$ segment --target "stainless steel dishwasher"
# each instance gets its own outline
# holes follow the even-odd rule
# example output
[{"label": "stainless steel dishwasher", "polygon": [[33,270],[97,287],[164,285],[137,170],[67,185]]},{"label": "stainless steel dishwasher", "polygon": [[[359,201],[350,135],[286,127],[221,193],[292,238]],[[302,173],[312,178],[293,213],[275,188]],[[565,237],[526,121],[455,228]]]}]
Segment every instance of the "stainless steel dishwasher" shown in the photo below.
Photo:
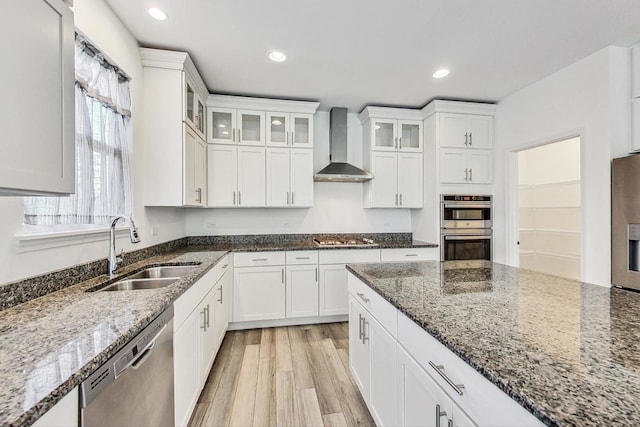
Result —
[{"label": "stainless steel dishwasher", "polygon": [[81,384],[80,393],[80,403],[81,411],[80,422],[82,426],[174,426],[173,331],[173,305],[161,314],[110,359]]}]

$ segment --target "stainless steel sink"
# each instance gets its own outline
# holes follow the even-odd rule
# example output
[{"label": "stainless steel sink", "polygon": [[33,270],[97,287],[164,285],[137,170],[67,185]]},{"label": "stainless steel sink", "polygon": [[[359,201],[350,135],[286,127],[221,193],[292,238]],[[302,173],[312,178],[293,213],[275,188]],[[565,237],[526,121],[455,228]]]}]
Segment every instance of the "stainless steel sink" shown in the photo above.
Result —
[{"label": "stainless steel sink", "polygon": [[198,266],[196,265],[187,265],[185,266],[166,266],[152,267],[139,272],[127,277],[127,279],[138,279],[161,278],[177,278],[182,277],[194,271]]},{"label": "stainless steel sink", "polygon": [[131,275],[123,279],[98,290],[101,291],[120,291],[129,290],[156,289],[165,287],[173,283],[182,277],[194,271],[200,265],[180,265],[178,266],[165,266],[151,267]]},{"label": "stainless steel sink", "polygon": [[119,291],[130,290],[153,289],[163,288],[173,283],[179,279],[178,277],[169,277],[167,278],[149,278],[127,279],[116,282],[100,290],[101,291]]}]

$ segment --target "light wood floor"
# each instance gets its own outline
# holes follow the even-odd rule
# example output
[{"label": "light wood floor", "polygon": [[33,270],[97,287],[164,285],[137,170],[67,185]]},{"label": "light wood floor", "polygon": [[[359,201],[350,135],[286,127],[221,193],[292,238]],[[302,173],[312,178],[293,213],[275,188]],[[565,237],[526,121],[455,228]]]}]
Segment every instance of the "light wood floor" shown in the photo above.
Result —
[{"label": "light wood floor", "polygon": [[348,323],[327,324],[235,331],[227,333],[205,386],[190,421],[190,426],[371,426],[375,425],[350,374],[348,366]]}]

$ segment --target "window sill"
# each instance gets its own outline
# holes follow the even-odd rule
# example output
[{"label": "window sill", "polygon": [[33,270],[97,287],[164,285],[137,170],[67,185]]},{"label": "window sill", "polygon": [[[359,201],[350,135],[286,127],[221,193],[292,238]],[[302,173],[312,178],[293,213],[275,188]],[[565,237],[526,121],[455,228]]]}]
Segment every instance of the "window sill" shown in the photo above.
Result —
[{"label": "window sill", "polygon": [[[109,226],[102,224],[100,225],[72,225],[50,226],[31,226],[27,225],[23,226],[22,230],[15,235],[15,239],[17,247],[17,252],[21,253],[82,244],[100,241],[107,241],[109,238]],[[116,226],[116,237],[128,236],[129,232],[129,228],[124,225]]]}]

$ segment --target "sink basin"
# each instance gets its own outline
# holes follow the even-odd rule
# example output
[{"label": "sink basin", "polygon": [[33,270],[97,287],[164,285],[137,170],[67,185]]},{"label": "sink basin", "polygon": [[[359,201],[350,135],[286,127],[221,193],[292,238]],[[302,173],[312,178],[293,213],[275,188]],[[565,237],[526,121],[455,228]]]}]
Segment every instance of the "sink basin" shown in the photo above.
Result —
[{"label": "sink basin", "polygon": [[186,275],[190,273],[199,266],[195,265],[187,265],[185,266],[166,266],[152,267],[139,272],[127,277],[127,279],[148,279],[155,278],[178,278]]},{"label": "sink basin", "polygon": [[101,291],[119,291],[130,290],[153,289],[163,288],[173,283],[179,279],[176,277],[165,277],[163,278],[147,278],[127,279],[116,282],[100,290]]}]

